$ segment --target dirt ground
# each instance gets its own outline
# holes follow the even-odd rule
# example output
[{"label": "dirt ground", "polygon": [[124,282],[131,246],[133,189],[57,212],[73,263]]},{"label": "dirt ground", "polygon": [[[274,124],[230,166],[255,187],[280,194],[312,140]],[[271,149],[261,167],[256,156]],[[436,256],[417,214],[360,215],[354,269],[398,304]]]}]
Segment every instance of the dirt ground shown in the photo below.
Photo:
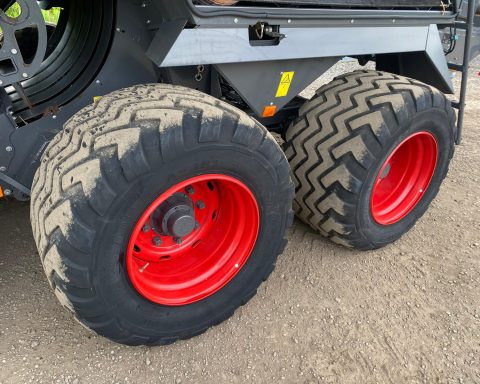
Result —
[{"label": "dirt ground", "polygon": [[[413,230],[397,243],[378,251],[365,253],[352,251],[330,244],[297,221],[289,234],[290,242],[273,275],[259,290],[259,294],[228,321],[199,337],[167,347],[149,348],[130,348],[114,344],[85,330],[60,306],[47,283],[31,235],[28,205],[3,201],[0,208],[0,383],[263,383],[480,383],[480,152],[478,142],[480,131],[480,60],[473,67],[463,144],[458,148],[448,178],[433,206]],[[343,63],[327,76],[346,69],[353,64]]]}]

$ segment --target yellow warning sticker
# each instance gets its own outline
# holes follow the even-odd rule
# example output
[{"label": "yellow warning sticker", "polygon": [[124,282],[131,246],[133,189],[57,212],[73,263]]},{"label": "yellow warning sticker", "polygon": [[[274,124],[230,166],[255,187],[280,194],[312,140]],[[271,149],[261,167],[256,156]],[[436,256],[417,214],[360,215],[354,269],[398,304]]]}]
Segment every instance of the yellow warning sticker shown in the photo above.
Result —
[{"label": "yellow warning sticker", "polygon": [[290,87],[292,83],[295,72],[291,71],[293,72],[283,72],[282,75],[281,79],[276,95],[277,98],[286,97],[288,94]]}]

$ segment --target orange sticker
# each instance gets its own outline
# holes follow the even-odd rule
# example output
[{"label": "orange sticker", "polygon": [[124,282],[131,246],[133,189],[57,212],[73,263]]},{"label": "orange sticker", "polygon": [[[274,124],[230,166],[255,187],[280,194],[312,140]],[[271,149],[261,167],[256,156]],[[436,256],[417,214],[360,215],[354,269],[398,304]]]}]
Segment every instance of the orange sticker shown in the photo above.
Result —
[{"label": "orange sticker", "polygon": [[262,116],[263,117],[273,117],[275,114],[277,110],[277,106],[266,106],[264,109]]}]

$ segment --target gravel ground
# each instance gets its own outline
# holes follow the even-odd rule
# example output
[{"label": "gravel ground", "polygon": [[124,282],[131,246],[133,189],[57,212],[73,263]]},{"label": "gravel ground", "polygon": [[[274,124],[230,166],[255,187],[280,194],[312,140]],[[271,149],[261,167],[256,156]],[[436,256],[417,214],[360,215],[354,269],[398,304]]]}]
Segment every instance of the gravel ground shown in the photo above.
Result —
[{"label": "gravel ground", "polygon": [[[3,224],[0,236],[0,383],[239,383],[244,382],[329,383],[480,383],[480,204],[478,194],[480,175],[480,153],[477,142],[480,131],[480,77],[472,76],[463,145],[458,148],[450,173],[438,197],[429,211],[413,230],[398,242],[384,249],[367,253],[355,252],[330,244],[297,221],[289,234],[290,242],[273,275],[260,289],[258,295],[228,321],[199,337],[166,347],[150,348],[130,348],[114,344],[85,330],[61,307],[50,290],[42,270],[30,231],[28,205],[4,201],[0,203],[0,214]],[[353,63],[341,63],[319,82],[353,68]],[[471,74],[479,73],[480,63],[477,59]]]}]

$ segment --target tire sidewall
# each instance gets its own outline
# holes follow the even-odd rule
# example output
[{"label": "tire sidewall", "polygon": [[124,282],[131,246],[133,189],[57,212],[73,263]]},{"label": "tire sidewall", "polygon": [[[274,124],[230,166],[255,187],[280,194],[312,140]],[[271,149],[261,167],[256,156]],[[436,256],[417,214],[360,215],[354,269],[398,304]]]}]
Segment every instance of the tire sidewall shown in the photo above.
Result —
[{"label": "tire sidewall", "polygon": [[[98,232],[94,249],[94,286],[107,303],[111,304],[118,317],[126,319],[132,327],[144,334],[147,327],[149,335],[175,332],[180,336],[190,334],[192,329],[200,329],[224,318],[226,312],[232,311],[247,300],[245,294],[254,293],[257,287],[272,269],[278,252],[278,240],[283,238],[286,225],[286,208],[290,203],[286,194],[270,193],[280,187],[278,177],[267,160],[257,153],[234,146],[223,149],[213,146],[206,145],[191,152],[184,152],[180,148],[177,160],[166,162],[159,161],[151,167],[156,171],[131,182],[107,213],[104,224]],[[140,216],[155,199],[165,191],[180,182],[204,174],[225,174],[241,181],[253,192],[260,210],[260,227],[257,242],[247,262],[228,284],[216,293],[198,302],[183,306],[163,306],[152,302],[140,295],[133,287],[128,276],[125,259],[130,236]]]},{"label": "tire sidewall", "polygon": [[[357,226],[364,238],[370,240],[370,248],[379,248],[396,240],[413,227],[419,218],[423,215],[438,192],[447,171],[452,154],[454,141],[453,132],[450,126],[450,119],[445,110],[434,108],[416,114],[407,124],[400,127],[397,134],[391,136],[385,147],[389,149],[379,156],[375,165],[369,170],[365,183],[359,196],[359,203],[357,207]],[[429,132],[435,137],[438,148],[438,159],[434,174],[430,183],[422,198],[406,217],[396,223],[389,225],[380,225],[374,220],[371,210],[371,198],[375,182],[380,171],[389,157],[402,142],[414,134],[423,131]]]}]

